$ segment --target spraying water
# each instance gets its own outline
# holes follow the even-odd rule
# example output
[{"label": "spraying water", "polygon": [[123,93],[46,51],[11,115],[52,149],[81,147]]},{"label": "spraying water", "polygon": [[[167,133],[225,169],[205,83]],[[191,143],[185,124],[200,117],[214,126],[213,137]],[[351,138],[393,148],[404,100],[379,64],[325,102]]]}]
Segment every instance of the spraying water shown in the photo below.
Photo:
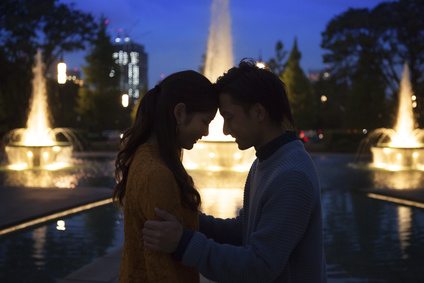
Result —
[{"label": "spraying water", "polygon": [[34,78],[33,79],[33,89],[30,110],[27,122],[27,128],[23,135],[22,141],[24,145],[28,146],[33,145],[37,146],[44,145],[54,145],[54,136],[49,134],[51,128],[48,117],[49,115],[46,91],[46,83],[44,75],[44,65],[42,61],[42,54],[41,50],[38,50],[35,60],[35,65],[33,69]]}]

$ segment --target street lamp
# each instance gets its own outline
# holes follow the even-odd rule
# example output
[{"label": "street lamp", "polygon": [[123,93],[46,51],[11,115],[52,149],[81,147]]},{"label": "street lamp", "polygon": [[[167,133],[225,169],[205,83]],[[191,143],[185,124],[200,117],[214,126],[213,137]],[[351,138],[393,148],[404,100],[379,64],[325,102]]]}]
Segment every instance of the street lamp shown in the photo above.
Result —
[{"label": "street lamp", "polygon": [[67,77],[66,76],[66,63],[63,62],[63,59],[60,59],[62,60],[58,63],[57,68],[58,73],[57,78],[59,84],[65,84],[66,82]]}]

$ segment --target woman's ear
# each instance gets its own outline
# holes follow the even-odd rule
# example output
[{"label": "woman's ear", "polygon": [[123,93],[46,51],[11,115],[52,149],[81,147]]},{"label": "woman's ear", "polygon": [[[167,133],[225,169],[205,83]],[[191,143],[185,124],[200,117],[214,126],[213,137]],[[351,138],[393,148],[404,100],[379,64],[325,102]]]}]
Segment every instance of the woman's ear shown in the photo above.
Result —
[{"label": "woman's ear", "polygon": [[178,103],[174,108],[174,115],[176,119],[177,123],[183,122],[182,121],[182,119],[184,119],[186,112],[186,105],[183,103]]}]

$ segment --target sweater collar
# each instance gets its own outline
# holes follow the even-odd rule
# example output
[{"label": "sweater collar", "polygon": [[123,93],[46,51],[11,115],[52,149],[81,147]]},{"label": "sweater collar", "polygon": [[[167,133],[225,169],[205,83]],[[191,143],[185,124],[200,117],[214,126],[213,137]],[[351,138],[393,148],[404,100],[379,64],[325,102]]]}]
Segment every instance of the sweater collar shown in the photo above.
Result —
[{"label": "sweater collar", "polygon": [[281,147],[286,144],[292,141],[297,140],[296,132],[292,131],[288,131],[276,138],[271,141],[257,150],[256,155],[259,160],[259,162],[261,162],[267,159]]}]

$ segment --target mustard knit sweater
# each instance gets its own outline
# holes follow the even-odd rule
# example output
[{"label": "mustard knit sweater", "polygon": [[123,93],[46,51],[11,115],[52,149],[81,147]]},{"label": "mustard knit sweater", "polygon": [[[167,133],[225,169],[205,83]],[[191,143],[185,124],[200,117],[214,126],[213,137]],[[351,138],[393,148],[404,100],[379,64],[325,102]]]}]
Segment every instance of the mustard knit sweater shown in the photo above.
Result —
[{"label": "mustard knit sweater", "polygon": [[184,266],[178,261],[173,259],[170,254],[155,252],[144,247],[142,239],[142,230],[145,221],[150,219],[159,220],[154,211],[155,206],[176,216],[184,228],[196,231],[198,230],[198,213],[183,207],[181,203],[180,190],[172,173],[166,166],[160,156],[158,147],[151,144],[142,144],[137,150],[130,167],[124,203],[124,231],[125,235],[119,280],[120,283],[133,282],[199,282],[199,274],[196,268]]}]

